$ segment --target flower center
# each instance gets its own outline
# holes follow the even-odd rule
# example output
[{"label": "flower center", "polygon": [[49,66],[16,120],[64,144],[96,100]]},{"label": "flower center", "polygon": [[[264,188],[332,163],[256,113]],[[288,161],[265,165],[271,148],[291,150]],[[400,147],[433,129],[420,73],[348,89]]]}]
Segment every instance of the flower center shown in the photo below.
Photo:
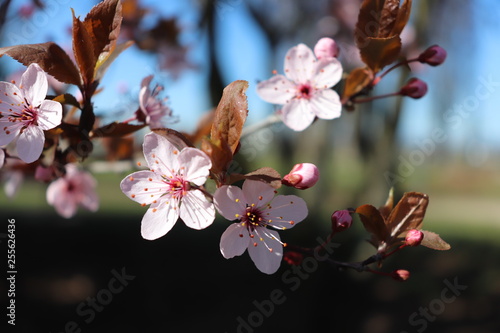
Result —
[{"label": "flower center", "polygon": [[267,224],[267,220],[265,220],[262,216],[262,212],[257,208],[254,205],[250,206],[247,205],[245,214],[241,217],[241,221],[245,224],[249,232],[251,232],[257,227],[265,227]]},{"label": "flower center", "polygon": [[302,84],[298,86],[297,91],[297,98],[302,98],[309,99],[312,97],[313,89],[309,84]]},{"label": "flower center", "polygon": [[182,177],[176,176],[174,176],[166,181],[166,182],[168,186],[168,192],[174,197],[178,197],[180,198],[188,192],[190,188],[189,182],[185,181]]},{"label": "flower center", "polygon": [[18,122],[22,123],[26,126],[30,125],[31,124],[37,125],[37,112],[31,105],[27,105],[20,111],[22,112],[16,111],[12,111],[11,115],[9,115],[8,120],[13,123]]}]

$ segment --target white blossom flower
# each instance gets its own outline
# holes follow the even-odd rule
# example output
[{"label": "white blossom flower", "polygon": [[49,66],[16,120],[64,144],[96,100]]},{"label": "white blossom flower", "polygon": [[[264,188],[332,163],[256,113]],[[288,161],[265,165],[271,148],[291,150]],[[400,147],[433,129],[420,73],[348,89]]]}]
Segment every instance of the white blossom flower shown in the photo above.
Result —
[{"label": "white blossom flower", "polygon": [[0,82],[0,145],[6,145],[18,137],[17,144],[17,152],[19,156],[24,162],[29,163],[33,162],[39,158],[43,150],[45,139],[43,130],[49,130],[59,125],[62,119],[62,104],[51,100],[44,100],[48,90],[48,83],[46,74],[39,65],[32,63],[22,75],[19,87],[12,83],[6,82]]},{"label": "white blossom flower", "polygon": [[93,212],[97,211],[99,204],[99,200],[96,191],[97,182],[90,173],[79,170],[77,166],[73,164],[68,164],[65,166],[66,174],[54,181],[48,186],[46,195],[47,197],[47,202],[55,208],[58,214],[66,218],[70,218],[75,215],[79,205]]},{"label": "white blossom flower", "polygon": [[303,199],[293,195],[279,195],[275,197],[275,190],[269,185],[260,181],[246,180],[241,188],[232,185],[219,187],[214,195],[214,203],[219,213],[228,220],[238,220],[238,222],[230,225],[222,235],[220,243],[220,249],[223,256],[227,259],[241,255],[248,249],[249,254],[258,269],[263,272],[269,274],[276,272],[280,265],[283,254],[283,244],[280,239],[278,232],[271,229],[283,230],[291,228],[304,219],[308,213],[306,204]]},{"label": "white blossom flower", "polygon": [[165,138],[154,133],[150,133],[145,136],[143,146],[144,154],[150,170],[135,172],[123,179],[120,185],[122,190],[128,197],[144,206],[151,205],[142,220],[141,232],[143,237],[150,240],[156,239],[166,234],[174,225],[180,217],[187,226],[196,229],[202,229],[208,227],[213,221],[215,217],[215,210],[213,205],[199,188],[207,179],[211,165],[210,159],[205,153],[198,149],[190,147],[186,147],[179,151],[176,147]]},{"label": "white blossom flower", "polygon": [[257,92],[261,98],[270,103],[277,104],[284,104],[281,113],[284,124],[296,131],[302,131],[312,124],[316,117],[323,119],[333,119],[340,116],[342,106],[338,94],[330,88],[340,81],[342,74],[342,67],[339,61],[333,57],[320,60],[316,59],[311,49],[302,43],[287,51],[284,64],[285,75],[276,75],[269,79],[258,83]]},{"label": "white blossom flower", "polygon": [[[149,86],[152,80],[153,75],[149,75],[142,80],[141,84],[141,88],[139,94],[139,98],[140,110],[142,111],[145,123],[152,129],[165,127],[163,123],[167,117],[172,117],[172,110],[166,105],[164,105],[164,101],[158,98],[158,94],[164,89],[160,86],[155,86],[154,90],[150,90]],[[139,116],[138,119],[143,118]]]}]

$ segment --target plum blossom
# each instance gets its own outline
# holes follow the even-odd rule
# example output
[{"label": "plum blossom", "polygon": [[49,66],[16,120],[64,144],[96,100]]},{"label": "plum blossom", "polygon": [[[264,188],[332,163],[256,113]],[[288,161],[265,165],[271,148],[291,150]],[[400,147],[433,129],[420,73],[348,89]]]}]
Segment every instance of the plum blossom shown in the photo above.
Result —
[{"label": "plum blossom", "polygon": [[144,121],[152,129],[164,127],[163,122],[167,117],[172,117],[172,110],[168,106],[164,105],[164,101],[158,98],[158,94],[163,90],[163,87],[158,85],[152,90],[150,90],[149,86],[153,78],[153,74],[144,78],[141,83],[141,88],[139,94],[139,101],[141,114],[137,113],[137,118]]},{"label": "plum blossom", "polygon": [[261,98],[270,103],[284,105],[281,110],[281,114],[284,124],[296,131],[302,131],[312,124],[316,117],[323,119],[333,119],[340,116],[342,106],[338,94],[330,88],[340,81],[342,74],[342,67],[338,59],[331,57],[318,61],[310,48],[303,44],[298,44],[287,52],[284,63],[285,75],[276,75],[269,79],[258,83],[257,92]]},{"label": "plum blossom", "polygon": [[72,164],[65,165],[66,174],[54,181],[48,186],[46,195],[47,199],[47,202],[55,208],[58,214],[66,218],[70,218],[75,215],[79,205],[91,211],[97,211],[99,204],[99,200],[95,189],[97,184],[95,180],[90,173],[78,169],[76,165]]},{"label": "plum blossom", "polygon": [[3,166],[5,161],[5,154],[4,150],[0,148],[0,170]]},{"label": "plum blossom", "polygon": [[143,206],[151,205],[142,220],[141,231],[143,238],[150,240],[156,239],[168,233],[180,217],[187,226],[198,230],[208,227],[213,221],[215,217],[215,210],[212,202],[208,200],[200,189],[207,179],[211,165],[210,159],[205,153],[198,149],[190,147],[184,147],[181,151],[165,138],[154,133],[149,133],[144,137],[143,152],[150,170],[134,172],[122,180],[120,186],[123,193]]},{"label": "plum blossom", "polygon": [[293,195],[279,195],[275,197],[275,190],[268,184],[253,180],[246,180],[241,188],[230,185],[221,186],[214,194],[214,203],[219,213],[228,220],[238,220],[238,222],[231,224],[222,235],[220,243],[220,249],[223,256],[227,259],[241,255],[248,249],[248,253],[258,269],[263,272],[269,274],[276,272],[280,265],[283,254],[283,244],[277,231],[270,229],[284,230],[293,227],[307,216],[307,206],[303,199]]},{"label": "plum blossom", "polygon": [[24,162],[29,163],[33,162],[39,158],[42,152],[45,140],[44,130],[49,130],[59,125],[62,119],[62,104],[51,100],[44,100],[48,90],[48,83],[46,74],[39,65],[32,63],[24,73],[21,78],[19,87],[12,83],[8,82],[0,82],[0,145],[6,145],[18,137],[17,142],[17,152],[19,156]]}]

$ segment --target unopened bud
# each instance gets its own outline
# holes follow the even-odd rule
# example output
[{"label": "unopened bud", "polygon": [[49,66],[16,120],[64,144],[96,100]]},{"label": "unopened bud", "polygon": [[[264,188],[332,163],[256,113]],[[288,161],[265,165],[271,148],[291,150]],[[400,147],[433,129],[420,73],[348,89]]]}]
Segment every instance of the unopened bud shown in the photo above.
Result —
[{"label": "unopened bud", "polygon": [[401,88],[400,93],[401,95],[410,97],[416,99],[423,97],[427,92],[428,88],[426,83],[423,81],[419,79],[415,78],[411,78],[406,84],[406,85]]},{"label": "unopened bud", "polygon": [[410,272],[406,270],[400,269],[398,270],[396,270],[391,273],[391,277],[395,280],[400,281],[405,281],[409,279],[410,277]]},{"label": "unopened bud", "polygon": [[335,232],[340,232],[347,229],[351,227],[352,223],[352,217],[349,210],[338,210],[333,213],[331,217],[332,226],[332,230]]},{"label": "unopened bud", "polygon": [[419,62],[428,64],[432,66],[437,66],[443,63],[445,60],[447,56],[447,52],[441,47],[437,45],[433,45],[428,48],[423,52],[419,55],[418,60]]},{"label": "unopened bud", "polygon": [[407,234],[406,233],[405,244],[408,246],[416,246],[420,245],[424,237],[424,235],[422,231],[415,229],[411,229],[413,230],[409,230]]},{"label": "unopened bud", "polygon": [[303,260],[304,256],[304,255],[298,252],[292,251],[286,251],[283,256],[283,260],[289,264],[289,265],[293,265],[297,266],[301,264]]},{"label": "unopened bud", "polygon": [[339,48],[337,44],[334,40],[330,38],[324,37],[319,40],[316,44],[314,48],[314,53],[316,57],[318,60],[323,59],[328,59],[337,57],[339,53]]},{"label": "unopened bud", "polygon": [[301,163],[295,165],[290,172],[290,173],[283,177],[282,184],[300,189],[306,189],[311,187],[315,185],[319,178],[319,171],[317,167],[313,164],[309,163]]}]

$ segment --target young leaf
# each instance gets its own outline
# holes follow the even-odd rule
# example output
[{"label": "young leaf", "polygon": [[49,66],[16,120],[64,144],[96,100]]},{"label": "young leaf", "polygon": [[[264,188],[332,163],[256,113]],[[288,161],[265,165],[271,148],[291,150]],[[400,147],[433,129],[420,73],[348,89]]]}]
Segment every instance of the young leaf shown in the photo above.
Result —
[{"label": "young leaf", "polygon": [[345,89],[344,89],[342,101],[345,102],[352,96],[356,94],[365,88],[373,79],[373,72],[369,68],[365,67],[361,67],[355,69],[351,71],[345,82]]},{"label": "young leaf", "polygon": [[406,0],[400,8],[400,0],[364,0],[361,7],[356,26],[355,33],[356,44],[360,50],[361,58],[375,74],[385,66],[393,62],[398,58],[401,47],[401,42],[400,35],[409,18],[411,7],[411,0]]},{"label": "young leaf", "polygon": [[426,194],[415,192],[406,192],[392,211],[386,221],[387,226],[390,231],[391,236],[395,237],[405,231],[412,229],[420,229],[425,215],[429,200],[428,196]]},{"label": "young leaf", "polygon": [[73,106],[77,108],[81,108],[80,104],[78,101],[72,94],[66,93],[67,94],[62,94],[54,97],[53,100],[58,102],[62,104],[65,104]]},{"label": "young leaf", "polygon": [[98,59],[102,52],[111,52],[114,48],[119,34],[122,17],[122,8],[120,0],[105,0],[94,6],[84,19],[83,24],[92,42],[94,55],[95,59]]},{"label": "young leaf", "polygon": [[424,236],[420,245],[436,250],[448,250],[451,248],[450,244],[449,244],[442,239],[439,235],[433,232],[424,230],[420,230],[424,235]]},{"label": "young leaf", "polygon": [[74,55],[85,85],[90,85],[94,79],[94,72],[98,57],[94,54],[94,47],[92,43],[92,39],[84,24],[76,17],[74,11],[72,11],[73,15],[73,49]]},{"label": "young leaf", "polygon": [[382,216],[385,221],[386,219],[387,221],[388,217],[393,209],[394,205],[394,188],[391,188],[389,192],[389,194],[385,204],[379,208],[380,213]]},{"label": "young leaf", "polygon": [[382,242],[386,241],[389,237],[390,233],[386,225],[382,216],[379,211],[375,207],[371,205],[366,204],[357,208],[355,212],[359,215],[364,227],[368,232],[372,234],[372,242],[374,246],[378,246]]},{"label": "young leaf", "polygon": [[114,122],[107,125],[96,129],[91,132],[90,136],[91,138],[106,137],[121,137],[135,132],[145,127],[147,125],[134,125],[123,123]]},{"label": "young leaf", "polygon": [[180,150],[181,150],[186,147],[194,147],[193,143],[181,133],[169,128],[161,128],[157,129],[152,129],[153,132],[166,138],[171,143]]},{"label": "young leaf", "polygon": [[36,63],[45,71],[61,82],[80,86],[82,82],[79,72],[72,60],[62,48],[58,44],[51,42],[35,44],[27,44],[0,48],[0,57],[6,54],[26,66],[28,66],[32,63]]},{"label": "young leaf", "polygon": [[124,51],[135,43],[132,41],[128,41],[120,44],[115,47],[109,52],[102,53],[99,57],[96,65],[95,74],[94,80],[100,81],[104,75],[104,74],[113,61]]},{"label": "young leaf", "polygon": [[263,167],[249,173],[245,174],[231,174],[229,179],[228,184],[231,184],[239,180],[248,179],[260,181],[268,184],[276,189],[280,188],[282,184],[281,181],[281,175],[277,171],[270,167]]},{"label": "young leaf", "polygon": [[212,163],[211,173],[218,185],[226,184],[226,173],[232,160],[233,156],[230,148],[226,142],[220,140],[215,142],[210,138],[204,137],[201,142],[201,150],[205,152],[210,158]]},{"label": "young leaf", "polygon": [[231,83],[224,89],[222,98],[216,109],[215,116],[211,130],[211,138],[213,142],[221,141],[226,143],[229,147],[232,154],[234,154],[238,145],[244,123],[245,123],[248,112],[248,105],[245,93],[248,87],[248,81],[238,80]]}]

